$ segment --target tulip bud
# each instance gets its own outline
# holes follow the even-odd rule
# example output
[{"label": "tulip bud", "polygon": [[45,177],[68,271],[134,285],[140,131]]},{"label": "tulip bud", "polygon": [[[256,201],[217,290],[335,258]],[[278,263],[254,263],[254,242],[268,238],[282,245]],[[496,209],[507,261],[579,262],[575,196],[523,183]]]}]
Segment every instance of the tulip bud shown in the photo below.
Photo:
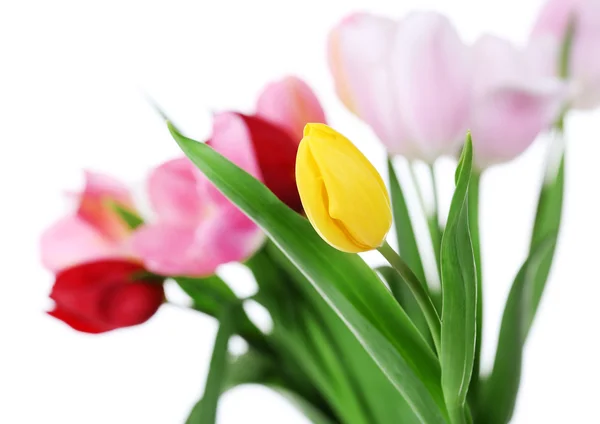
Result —
[{"label": "tulip bud", "polygon": [[164,301],[164,290],[161,280],[145,275],[147,272],[139,263],[116,259],[88,262],[58,272],[50,297],[55,303],[54,309],[48,313],[78,331],[89,333],[100,333],[140,324],[151,318]]},{"label": "tulip bud", "polygon": [[324,124],[307,124],[304,130],[304,137],[300,144],[296,161],[296,180],[304,209],[312,225],[323,239],[334,247],[342,251],[356,253],[376,249],[382,245],[392,224],[392,215],[389,195],[381,177],[375,168],[366,158],[346,137]]}]

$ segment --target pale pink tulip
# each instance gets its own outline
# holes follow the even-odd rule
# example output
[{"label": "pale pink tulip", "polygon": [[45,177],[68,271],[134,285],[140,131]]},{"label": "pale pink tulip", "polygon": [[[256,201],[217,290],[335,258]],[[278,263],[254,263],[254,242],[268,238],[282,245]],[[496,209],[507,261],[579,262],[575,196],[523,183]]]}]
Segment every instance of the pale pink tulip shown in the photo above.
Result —
[{"label": "pale pink tulip", "polygon": [[[157,215],[156,221],[143,226],[135,232],[132,244],[134,251],[142,258],[147,269],[161,275],[178,275],[201,276],[212,274],[220,264],[248,259],[264,242],[264,236],[260,229],[234,205],[215,189],[211,182],[196,169],[188,158],[180,158],[165,163],[154,170],[148,181],[148,190],[150,201]],[[241,116],[232,112],[216,115],[211,143],[215,149],[254,176],[260,179],[261,175],[248,140],[249,133]]]},{"label": "pale pink tulip", "polygon": [[474,146],[475,164],[480,168],[511,160],[526,150],[533,142],[539,133],[551,126],[558,116],[566,94],[565,85],[557,78],[545,75],[539,59],[541,46],[531,45],[526,49],[520,50],[506,41],[496,37],[484,36],[474,45],[474,79],[472,111],[470,122]]},{"label": "pale pink tulip", "polygon": [[325,123],[325,114],[316,96],[309,86],[299,78],[293,76],[289,76],[277,81],[273,82],[266,86],[257,100],[256,111],[255,115],[281,127],[287,130],[295,141],[299,143],[303,136],[303,132],[304,126],[308,123]]},{"label": "pale pink tulip", "polygon": [[403,155],[410,159],[420,159],[431,162],[441,155],[455,153],[463,142],[469,117],[471,84],[471,67],[468,48],[464,45],[456,31],[444,16],[432,12],[411,13],[404,20],[396,21],[368,14],[357,14],[344,19],[331,33],[329,39],[329,63],[338,95],[344,104],[371,127],[385,145],[390,153]]},{"label": "pale pink tulip", "polygon": [[131,232],[126,224],[115,211],[113,204],[117,204],[123,208],[135,211],[131,197],[127,189],[124,185],[110,177],[97,173],[85,172],[86,181],[85,188],[82,193],[77,194],[78,206],[76,212],[61,219],[44,232],[41,239],[41,255],[44,266],[53,271],[58,271],[73,265],[94,260],[132,256],[128,246],[128,239]]},{"label": "pale pink tulip", "polygon": [[574,22],[575,30],[570,59],[568,80],[572,82],[572,106],[577,108],[586,109],[594,108],[600,105],[600,54],[598,54],[600,43],[600,0],[548,0],[543,8],[534,27],[532,35],[532,40],[547,39],[554,45],[552,65],[552,73],[558,73],[561,49],[570,20]]}]

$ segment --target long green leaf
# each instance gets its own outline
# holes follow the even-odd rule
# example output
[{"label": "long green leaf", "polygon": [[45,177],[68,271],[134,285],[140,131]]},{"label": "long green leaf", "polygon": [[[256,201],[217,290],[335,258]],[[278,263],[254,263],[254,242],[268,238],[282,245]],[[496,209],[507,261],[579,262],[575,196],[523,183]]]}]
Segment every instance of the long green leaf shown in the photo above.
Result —
[{"label": "long green leaf", "polygon": [[476,337],[477,284],[472,245],[469,232],[468,215],[468,194],[472,163],[472,142],[469,134],[456,172],[456,187],[451,204],[446,227],[443,235],[441,251],[442,301],[441,353],[440,358],[442,369],[442,388],[453,424],[465,422],[464,406],[473,367]]},{"label": "long green leaf", "polygon": [[[564,176],[565,160],[563,153],[558,170],[554,178],[544,181],[540,193],[534,227],[531,239],[530,250],[530,255],[533,254],[539,244],[549,236],[558,234],[561,222],[564,188]],[[531,302],[530,302],[527,315],[528,329],[531,327],[544,291],[550,272],[556,247],[556,239],[554,239],[548,254],[539,266],[539,270],[536,274],[532,287]]]},{"label": "long green leaf", "polygon": [[480,185],[481,175],[479,171],[474,171],[471,177],[468,193],[468,205],[469,227],[472,242],[476,272],[477,280],[477,313],[476,324],[477,322],[475,353],[473,367],[473,372],[470,383],[469,390],[470,400],[476,402],[476,396],[478,392],[481,352],[483,329],[483,272],[481,256],[480,236],[479,227],[479,201]]},{"label": "long green leaf", "polygon": [[225,383],[228,348],[228,342],[234,331],[234,319],[230,309],[225,309],[222,314],[219,321],[219,327],[216,337],[203,397],[199,404],[195,406],[185,424],[214,424],[216,421],[216,414],[218,401],[223,389],[223,383]]},{"label": "long green leaf", "polygon": [[[320,317],[322,321],[321,327],[330,341],[328,345],[334,348],[339,361],[347,376],[345,380],[359,395],[359,400],[365,407],[372,418],[370,423],[387,424],[395,424],[399,422],[406,424],[416,424],[421,422],[414,414],[409,406],[377,366],[371,357],[360,344],[356,338],[343,322],[312,287],[306,284],[302,284],[306,291],[316,310],[315,315]],[[268,245],[272,257],[286,269],[295,281],[302,282],[305,278],[295,266],[274,245]],[[396,271],[390,268],[393,273],[397,275]]]},{"label": "long green leaf", "polygon": [[351,255],[334,250],[318,236],[308,221],[284,205],[260,182],[216,152],[208,146],[182,136],[173,126],[169,125],[172,134],[184,152],[217,187],[226,196],[259,225],[301,271],[352,331],[395,387],[409,404],[419,418],[428,423],[444,423],[446,415],[440,384],[439,364],[432,350],[380,280],[358,255]]},{"label": "long green leaf", "polygon": [[[409,266],[421,282],[426,283],[426,279],[416,239],[404,194],[393,165],[391,158],[388,158],[388,173],[391,199],[393,208],[394,222],[398,245],[398,252]],[[415,325],[433,348],[433,343],[426,319],[414,296],[406,284],[398,281],[400,277],[394,270],[393,275],[389,274],[390,278],[388,282],[394,296],[401,304]]]},{"label": "long green leaf", "polygon": [[541,270],[540,266],[544,263],[552,253],[555,242],[555,237],[550,237],[537,244],[537,246],[521,268],[512,286],[504,311],[493,370],[488,380],[484,382],[477,415],[478,421],[484,422],[488,424],[505,424],[509,422],[513,414],[520,382],[523,348],[529,327],[528,312],[536,278]]},{"label": "long green leaf", "polygon": [[242,303],[227,284],[217,274],[205,277],[175,277],[174,279],[184,292],[190,296],[193,302],[192,308],[218,319],[226,308],[233,308],[231,313],[236,321],[235,329],[238,334],[248,342],[251,346],[265,354],[272,355],[272,348],[267,341],[265,336],[250,320],[242,307]]}]

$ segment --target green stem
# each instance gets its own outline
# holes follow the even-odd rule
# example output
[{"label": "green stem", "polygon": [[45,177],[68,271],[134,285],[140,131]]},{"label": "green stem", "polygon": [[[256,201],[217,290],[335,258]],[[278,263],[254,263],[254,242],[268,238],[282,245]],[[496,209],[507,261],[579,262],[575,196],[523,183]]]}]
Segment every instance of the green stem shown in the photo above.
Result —
[{"label": "green stem", "polygon": [[477,281],[477,294],[476,339],[473,372],[471,379],[469,393],[474,397],[477,393],[477,387],[479,382],[480,362],[482,341],[483,293],[483,278],[480,241],[479,222],[479,200],[481,173],[475,170],[471,177],[468,194],[468,204],[469,226],[473,249]]},{"label": "green stem", "polygon": [[427,207],[421,186],[418,181],[414,166],[414,163],[410,163],[409,166],[410,175],[412,179],[422,211],[426,218],[427,225],[429,232],[433,251],[436,262],[437,271],[441,279],[440,255],[441,235],[438,218],[437,217],[437,197],[434,174],[431,166],[430,170],[434,186],[434,205],[433,210]]},{"label": "green stem", "polygon": [[440,259],[442,233],[439,222],[439,205],[437,189],[437,184],[434,167],[430,164],[428,168],[432,184],[433,200],[433,206],[432,213],[428,214],[428,218],[427,220],[432,242],[438,270],[441,270]]},{"label": "green stem", "polygon": [[424,285],[416,276],[404,261],[393,249],[386,241],[378,250],[399,274],[410,289],[417,301],[427,321],[434,343],[437,352],[440,353],[441,326],[440,319],[432,300],[429,296]]}]

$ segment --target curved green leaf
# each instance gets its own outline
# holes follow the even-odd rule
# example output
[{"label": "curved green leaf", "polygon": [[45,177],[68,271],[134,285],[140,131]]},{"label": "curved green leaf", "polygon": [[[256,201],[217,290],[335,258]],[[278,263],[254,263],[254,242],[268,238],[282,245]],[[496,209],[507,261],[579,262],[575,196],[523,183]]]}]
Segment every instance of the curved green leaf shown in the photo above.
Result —
[{"label": "curved green leaf", "polygon": [[185,424],[214,424],[216,421],[216,413],[218,401],[223,389],[226,373],[228,349],[228,342],[234,331],[234,319],[230,308],[223,311],[219,321],[219,328],[216,336],[211,360],[203,397],[199,403],[194,407]]},{"label": "curved green leaf", "polygon": [[[287,271],[294,281],[300,283],[315,309],[314,315],[321,319],[321,328],[328,339],[327,346],[333,350],[344,370],[346,384],[350,385],[358,395],[359,401],[372,417],[369,423],[388,424],[395,424],[399,422],[406,424],[416,424],[420,422],[405,401],[377,366],[371,357],[348,328],[316,291],[312,286],[302,281],[306,279],[302,274],[281,252],[277,247],[269,243],[268,248],[273,258]],[[390,268],[393,273],[397,275],[396,271]]]},{"label": "curved green leaf", "polygon": [[[388,158],[388,174],[393,213],[398,246],[398,252],[421,282],[426,283],[426,279],[419,251],[408,208],[402,188],[396,174],[392,160]],[[385,276],[395,297],[402,306],[420,332],[433,349],[433,341],[424,315],[414,296],[406,284],[398,280],[401,278],[395,270],[391,273],[386,272]]]},{"label": "curved green leaf", "polygon": [[[549,236],[558,234],[561,222],[564,188],[564,176],[565,160],[563,155],[561,158],[557,173],[554,177],[546,180],[541,189],[537,209],[534,227],[531,239],[530,250],[530,255],[533,255],[539,244]],[[550,274],[554,254],[556,247],[556,239],[554,239],[549,252],[539,266],[539,271],[536,273],[535,280],[532,284],[531,300],[527,314],[528,329],[531,327],[544,291],[546,283]],[[563,137],[560,133],[556,137]]]},{"label": "curved green leaf", "polygon": [[313,286],[342,319],[373,358],[389,380],[401,394],[421,420],[430,424],[445,422],[446,415],[440,384],[439,365],[433,352],[409,319],[377,276],[358,255],[351,255],[334,250],[318,236],[308,221],[284,205],[261,183],[206,145],[182,136],[173,126],[169,124],[170,131],[184,152],[217,187],[226,196],[255,221],[302,272]]},{"label": "curved green leaf", "polygon": [[537,246],[521,268],[512,286],[504,311],[493,370],[489,378],[483,385],[481,398],[478,408],[477,419],[489,424],[505,424],[509,422],[513,414],[520,382],[522,359],[522,353],[529,326],[528,313],[536,279],[542,269],[541,267],[552,254],[555,237],[550,237],[537,244]]},{"label": "curved green leaf", "polygon": [[469,134],[465,143],[456,174],[456,187],[452,200],[446,227],[442,238],[441,257],[442,284],[441,345],[442,386],[452,423],[462,423],[465,419],[464,406],[473,367],[476,337],[477,284],[472,244],[469,232],[468,213],[468,193],[472,167],[472,142]]},{"label": "curved green leaf", "polygon": [[236,321],[236,333],[242,337],[252,346],[256,349],[264,353],[271,354],[272,350],[264,335],[249,319],[243,308],[242,302],[234,293],[224,280],[215,275],[200,278],[188,277],[175,277],[174,279],[184,292],[192,299],[193,303],[192,308],[218,319],[226,308],[233,308],[232,313]]}]

